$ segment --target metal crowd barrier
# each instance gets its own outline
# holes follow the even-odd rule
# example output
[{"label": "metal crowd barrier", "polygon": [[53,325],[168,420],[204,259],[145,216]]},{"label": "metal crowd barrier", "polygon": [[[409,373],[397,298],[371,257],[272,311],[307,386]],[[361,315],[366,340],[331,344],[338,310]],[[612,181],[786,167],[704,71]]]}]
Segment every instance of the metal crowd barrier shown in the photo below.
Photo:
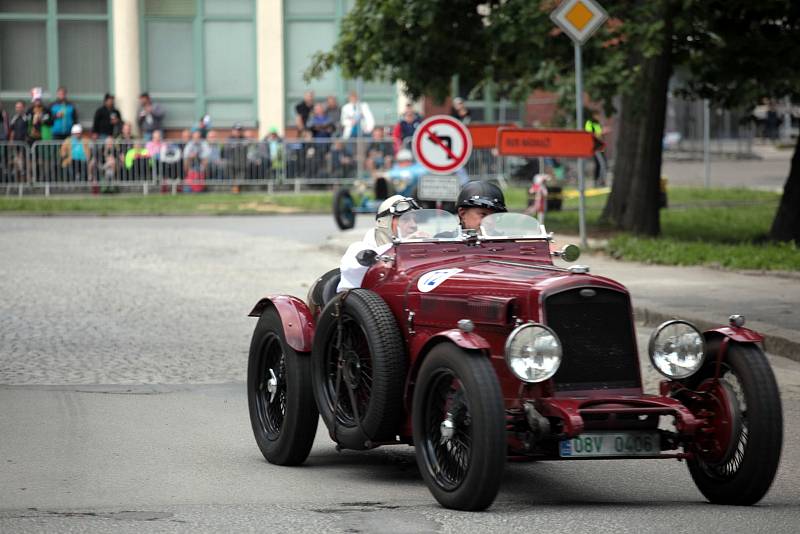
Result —
[{"label": "metal crowd barrier", "polygon": [[19,141],[5,141],[0,143],[0,184],[5,185],[7,189],[11,184],[23,184],[27,182],[29,178],[30,158],[30,148],[27,143]]},{"label": "metal crowd barrier", "polygon": [[[367,178],[390,169],[395,162],[393,140],[311,138],[268,141],[217,139],[212,134],[211,138],[198,143],[172,140],[156,141],[111,139],[91,140],[38,141],[31,145],[21,142],[0,142],[0,183],[6,184],[8,195],[12,185],[17,185],[20,195],[24,187],[49,194],[52,189],[89,189],[93,192],[112,192],[137,188],[146,194],[155,190],[166,192],[196,191],[221,186],[242,185],[265,186],[270,192],[275,186],[300,188],[305,186],[349,183],[358,178]],[[503,160],[488,150],[475,150],[465,170],[471,178],[492,177],[503,173]]]}]

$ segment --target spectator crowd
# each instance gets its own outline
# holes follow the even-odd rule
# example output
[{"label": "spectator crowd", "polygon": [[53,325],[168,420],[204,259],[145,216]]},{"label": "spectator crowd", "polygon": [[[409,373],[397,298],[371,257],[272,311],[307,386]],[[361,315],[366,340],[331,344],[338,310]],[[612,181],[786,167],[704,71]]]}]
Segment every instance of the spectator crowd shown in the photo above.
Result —
[{"label": "spectator crowd", "polygon": [[[242,124],[234,124],[227,136],[211,127],[211,118],[205,114],[194,127],[181,130],[175,139],[168,139],[163,128],[167,110],[146,92],[141,94],[135,122],[141,137],[134,136],[134,123],[125,119],[117,108],[113,94],[106,94],[93,116],[91,130],[85,131],[81,124],[77,106],[68,98],[67,87],[58,87],[54,102],[45,104],[41,87],[32,89],[30,102],[16,100],[12,112],[7,112],[0,101],[0,182],[22,182],[35,175],[39,181],[76,181],[109,182],[131,180],[180,179],[186,190],[201,190],[205,179],[264,179],[278,176],[312,178],[354,178],[361,160],[363,176],[387,172],[398,163],[397,154],[407,148],[423,117],[409,104],[395,124],[377,125],[370,106],[354,91],[349,94],[347,102],[340,106],[335,95],[317,101],[313,91],[306,91],[295,107],[295,139],[284,141],[274,126],[261,141],[248,137]],[[460,99],[455,99],[452,114],[468,122],[469,112]]]}]

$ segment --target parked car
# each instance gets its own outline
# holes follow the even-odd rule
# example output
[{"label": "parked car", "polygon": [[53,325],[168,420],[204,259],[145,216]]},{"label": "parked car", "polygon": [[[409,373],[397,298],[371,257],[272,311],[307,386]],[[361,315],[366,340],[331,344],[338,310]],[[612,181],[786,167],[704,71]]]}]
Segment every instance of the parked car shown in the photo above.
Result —
[{"label": "parked car", "polygon": [[762,336],[744,327],[744,318],[733,314],[729,325],[702,332],[684,320],[668,321],[653,331],[648,348],[652,365],[665,377],[657,394],[644,394],[630,296],[623,284],[591,273],[586,265],[558,266],[552,259],[575,260],[578,247],[551,250],[551,236],[533,217],[512,213],[487,215],[480,231],[461,231],[456,216],[440,210],[419,210],[402,215],[416,219],[412,235],[400,235],[387,253],[361,252],[358,261],[370,266],[361,288],[336,294],[337,270],[325,274],[312,285],[306,301],[287,295],[272,295],[258,301],[250,315],[258,318],[250,349],[247,384],[250,416],[256,441],[267,461],[277,465],[298,465],[308,458],[320,415],[336,447],[363,450],[386,445],[413,445],[420,474],[435,498],[446,508],[483,510],[495,500],[507,460],[669,459],[685,461],[698,488],[711,503],[746,505],[756,503],[766,494],[775,476],[782,445],[781,400],[772,370],[759,345]]}]

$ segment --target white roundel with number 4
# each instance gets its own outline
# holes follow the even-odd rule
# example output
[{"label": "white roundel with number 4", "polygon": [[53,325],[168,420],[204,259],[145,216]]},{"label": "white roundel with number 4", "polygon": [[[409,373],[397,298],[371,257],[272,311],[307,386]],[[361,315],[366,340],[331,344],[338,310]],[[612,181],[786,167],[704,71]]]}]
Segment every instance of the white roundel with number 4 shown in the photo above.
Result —
[{"label": "white roundel with number 4", "polygon": [[419,291],[426,293],[431,291],[440,285],[455,274],[461,273],[463,269],[455,268],[444,269],[427,272],[420,277],[417,284]]}]

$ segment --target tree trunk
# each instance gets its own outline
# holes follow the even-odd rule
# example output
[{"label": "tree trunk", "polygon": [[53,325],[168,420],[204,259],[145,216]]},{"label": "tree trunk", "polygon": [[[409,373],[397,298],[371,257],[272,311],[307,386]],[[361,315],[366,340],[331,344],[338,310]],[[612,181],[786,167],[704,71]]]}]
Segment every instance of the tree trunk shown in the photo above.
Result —
[{"label": "tree trunk", "polygon": [[770,231],[770,239],[777,241],[793,241],[800,246],[800,137],[799,135],[795,148],[788,177],[784,189],[780,204]]},{"label": "tree trunk", "polygon": [[662,145],[669,78],[671,73],[671,18],[667,15],[661,54],[648,58],[643,58],[637,53],[631,59],[634,64],[640,64],[642,72],[634,89],[622,97],[617,154],[612,190],[601,219],[621,229],[638,234],[656,236],[660,233],[659,198],[662,156]]}]

